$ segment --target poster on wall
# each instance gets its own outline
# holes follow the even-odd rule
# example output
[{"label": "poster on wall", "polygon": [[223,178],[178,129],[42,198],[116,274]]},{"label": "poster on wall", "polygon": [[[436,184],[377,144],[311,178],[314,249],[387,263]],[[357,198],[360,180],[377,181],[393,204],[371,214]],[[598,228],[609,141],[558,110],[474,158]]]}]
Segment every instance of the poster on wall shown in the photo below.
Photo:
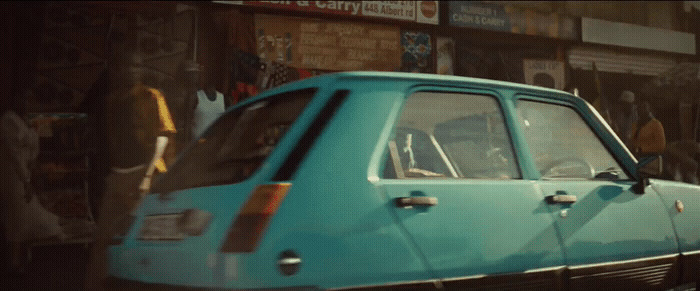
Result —
[{"label": "poster on wall", "polygon": [[255,28],[257,40],[258,55],[263,61],[280,63],[294,68],[339,71],[362,70],[393,71],[399,69],[401,65],[401,53],[400,32],[398,27],[386,25],[364,24],[352,22],[333,22],[311,19],[262,15],[255,15]]},{"label": "poster on wall", "polygon": [[563,90],[565,85],[565,66],[564,62],[549,60],[525,59],[523,61],[523,66],[525,81],[528,84],[550,88],[561,90]]},{"label": "poster on wall", "polygon": [[455,46],[455,42],[452,38],[444,37],[437,37],[436,40],[436,73],[444,75],[454,75]]},{"label": "poster on wall", "polygon": [[309,12],[317,12],[326,14],[358,16],[389,19],[431,24],[439,24],[439,8],[438,1],[213,1],[214,3],[240,5],[266,7],[287,10]]},{"label": "poster on wall", "polygon": [[404,31],[401,36],[402,56],[402,62],[401,71],[408,72],[433,73],[432,64],[432,44],[430,35],[422,32]]}]

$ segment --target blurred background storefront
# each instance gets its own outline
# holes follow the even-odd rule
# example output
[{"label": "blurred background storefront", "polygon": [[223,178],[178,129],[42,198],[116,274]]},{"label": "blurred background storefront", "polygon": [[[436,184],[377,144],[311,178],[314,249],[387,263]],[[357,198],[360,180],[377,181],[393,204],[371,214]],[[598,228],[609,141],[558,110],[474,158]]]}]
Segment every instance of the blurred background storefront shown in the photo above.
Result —
[{"label": "blurred background storefront", "polygon": [[[184,62],[196,62],[203,74],[232,105],[264,90],[288,82],[330,72],[360,70],[417,72],[475,77],[539,85],[573,92],[574,87],[581,97],[614,114],[622,90],[632,90],[642,100],[649,101],[665,127],[668,140],[698,139],[698,58],[696,52],[700,5],[695,1],[586,2],[562,1],[224,1],[120,2],[114,1],[50,2],[3,3],[3,53],[6,57],[2,69],[3,98],[22,98],[27,100],[45,149],[71,150],[88,159],[90,170],[88,193],[93,204],[99,199],[106,170],[105,137],[109,133],[99,126],[102,114],[100,107],[110,88],[108,70],[119,60],[114,56],[124,48],[141,53],[148,71],[147,82],[163,91],[168,99],[177,96]],[[70,164],[47,160],[46,170],[65,169]]]}]

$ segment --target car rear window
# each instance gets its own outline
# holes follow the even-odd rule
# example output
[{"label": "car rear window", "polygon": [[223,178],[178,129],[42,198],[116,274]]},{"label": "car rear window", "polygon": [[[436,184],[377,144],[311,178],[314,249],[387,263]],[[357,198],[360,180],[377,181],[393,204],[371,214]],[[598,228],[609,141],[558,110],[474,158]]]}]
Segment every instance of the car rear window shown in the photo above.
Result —
[{"label": "car rear window", "polygon": [[151,191],[161,193],[196,187],[231,184],[243,181],[252,175],[273,150],[286,131],[298,117],[314,95],[316,89],[307,89],[285,93],[267,98],[229,112],[220,118],[196,141],[192,144],[170,170],[158,179]]}]

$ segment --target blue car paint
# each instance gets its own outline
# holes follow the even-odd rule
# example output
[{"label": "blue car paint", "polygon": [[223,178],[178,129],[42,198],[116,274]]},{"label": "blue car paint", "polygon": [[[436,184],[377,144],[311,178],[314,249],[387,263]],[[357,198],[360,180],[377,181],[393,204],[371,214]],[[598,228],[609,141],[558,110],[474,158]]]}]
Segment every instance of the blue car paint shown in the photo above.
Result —
[{"label": "blue car paint", "polygon": [[[634,182],[604,182],[602,186],[586,182],[566,184],[567,192],[581,192],[580,201],[597,196],[592,205],[601,209],[617,208],[601,217],[589,217],[594,213],[575,214],[584,204],[573,204],[574,214],[590,220],[566,222],[560,216],[561,206],[548,206],[541,201],[552,190],[562,188],[554,182],[541,181],[515,117],[515,99],[527,96],[576,108],[629,174],[634,175],[636,160],[584,100],[556,90],[489,80],[421,74],[351,72],[325,75],[277,87],[232,108],[229,111],[279,93],[310,87],[320,88],[311,102],[257,172],[240,184],[188,189],[171,193],[171,200],[159,200],[157,195],[149,195],[137,211],[138,218],[122,245],[110,247],[110,275],[143,282],[200,287],[259,288],[259,287],[318,286],[324,288],[383,284],[413,280],[437,280],[479,274],[514,272],[563,265],[578,265],[700,250],[700,238],[697,230],[699,187],[675,182],[655,180],[644,196],[634,196],[628,189]],[[443,180],[428,183],[392,181],[379,178],[386,158],[386,144],[407,94],[428,88],[442,91],[489,92],[499,99],[522,175],[522,180],[497,181]],[[313,120],[336,90],[350,90],[347,98],[329,124],[328,123],[290,181],[293,184],[254,253],[223,254],[217,251],[240,207],[256,185],[268,183]],[[192,207],[210,211],[214,217],[203,237],[189,237],[177,242],[144,242],[135,238],[144,215],[166,213]],[[392,198],[417,189],[426,193],[443,193],[439,200],[442,203],[426,212],[398,209],[392,204]],[[302,266],[297,274],[284,277],[277,268],[278,255],[285,250],[293,250],[302,258]],[[520,189],[523,199],[534,208],[521,213],[510,192],[489,189],[489,186],[501,185],[506,189]],[[478,201],[470,212],[440,217],[442,204],[456,205]],[[610,235],[605,228],[611,224],[626,227],[624,234],[642,233],[641,239],[632,241],[629,236]],[[450,191],[471,187],[476,190],[468,200],[465,197],[450,197]],[[479,248],[477,251],[451,257],[447,251],[464,242],[464,250]],[[460,229],[440,229],[439,221],[461,219]],[[686,202],[687,209],[682,213],[674,213],[674,200],[680,199]],[[511,221],[526,220],[521,229],[512,229]],[[568,223],[578,224],[579,229],[559,229]],[[494,232],[509,230],[493,237]],[[485,222],[476,218],[491,217]]]},{"label": "blue car paint", "polygon": [[[700,199],[698,199],[699,191],[698,186],[679,182],[653,179],[650,186],[658,193],[664,193],[660,196],[666,206],[665,210],[672,219],[677,235],[680,252],[684,253],[693,252],[697,253],[700,249],[700,210]],[[677,207],[677,201],[681,203],[684,207],[681,211]]]}]

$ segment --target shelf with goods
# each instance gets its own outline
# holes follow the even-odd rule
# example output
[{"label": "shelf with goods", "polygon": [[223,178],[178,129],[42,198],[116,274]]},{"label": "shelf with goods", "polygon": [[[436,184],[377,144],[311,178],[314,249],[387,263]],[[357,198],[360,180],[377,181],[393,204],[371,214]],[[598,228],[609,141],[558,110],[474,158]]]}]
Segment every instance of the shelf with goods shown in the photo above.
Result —
[{"label": "shelf with goods", "polygon": [[29,114],[29,123],[39,136],[39,153],[34,171],[33,184],[38,199],[45,208],[61,218],[64,228],[71,228],[64,239],[52,239],[33,242],[33,246],[57,244],[87,243],[91,241],[94,224],[93,212],[89,198],[89,181],[88,177],[91,167],[91,155],[93,151],[85,146],[85,140],[87,136],[87,115],[82,113],[33,113]]}]

